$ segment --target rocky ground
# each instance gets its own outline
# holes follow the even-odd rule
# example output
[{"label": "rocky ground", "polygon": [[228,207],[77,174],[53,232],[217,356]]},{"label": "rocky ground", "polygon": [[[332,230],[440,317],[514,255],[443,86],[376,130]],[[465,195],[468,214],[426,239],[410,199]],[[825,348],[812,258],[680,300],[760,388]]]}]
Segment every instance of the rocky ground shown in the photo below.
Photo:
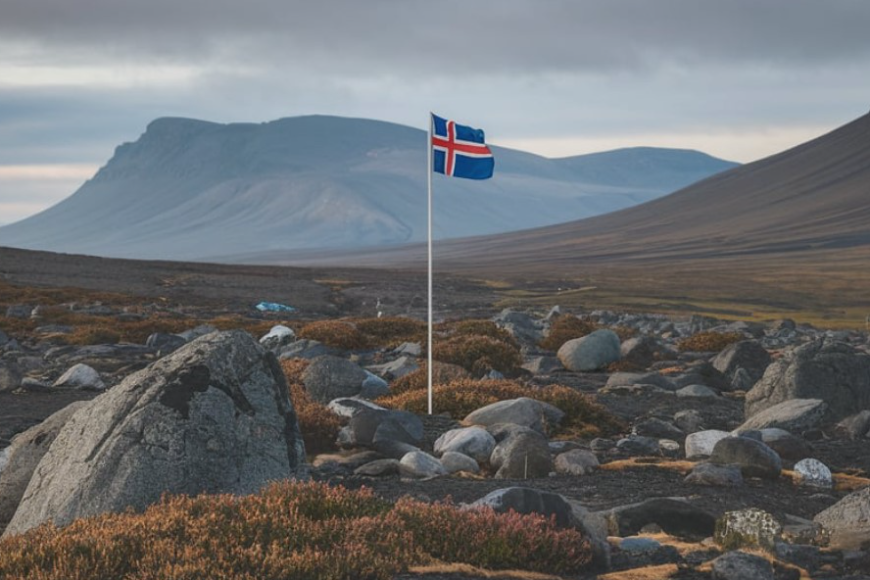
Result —
[{"label": "rocky ground", "polygon": [[[395,411],[365,409],[356,398],[333,407],[353,418],[344,433],[344,452],[313,458],[312,477],[353,488],[368,487],[391,501],[407,494],[421,500],[472,503],[507,487],[531,488],[537,494],[557,494],[569,503],[549,512],[598,536],[600,558],[611,561],[608,580],[633,578],[822,578],[860,580],[870,578],[870,498],[870,336],[858,331],[828,331],[783,320],[760,324],[709,319],[605,312],[496,312],[475,285],[455,280],[447,310],[488,316],[521,345],[523,367],[510,378],[527,388],[529,397],[548,385],[564,385],[588,395],[625,423],[622,433],[563,441],[548,438],[548,410],[534,402],[498,408],[487,418],[433,416],[398,417]],[[142,344],[64,345],[56,340],[59,329],[18,335],[13,322],[39,314],[39,304],[9,304],[0,315],[0,445],[0,465],[5,463],[11,439],[74,401],[88,400],[210,329],[190,328],[187,332],[157,334]],[[99,263],[83,265],[88,286],[150,298],[172,291],[170,309],[207,300],[215,311],[250,315],[250,303],[277,295],[258,291],[254,282],[263,272],[234,273],[234,282],[216,291],[216,273],[205,267],[189,276],[104,272],[101,284]],[[311,283],[315,276],[305,273],[310,312],[371,314],[378,309],[371,296],[394,308],[416,314],[420,298],[410,280],[342,286],[336,271],[330,284]],[[374,352],[328,351],[361,373],[356,389],[324,400],[389,391],[389,383],[421,363],[417,353],[384,348]],[[436,440],[461,424],[474,424],[503,451],[496,462],[493,448],[471,460],[473,466],[449,475],[444,443]],[[593,338],[572,341],[555,352],[538,346],[559,318],[578,316],[602,328]],[[752,508],[764,511],[769,527],[742,528],[738,544],[727,544],[736,534],[714,536],[713,521],[726,526],[726,514]],[[69,276],[27,273],[28,267],[14,261],[2,261],[5,283],[51,286],[68,285]],[[324,351],[287,333],[261,342],[280,359],[321,356]],[[719,555],[758,547],[777,561],[770,570],[755,560],[735,569],[730,563],[710,564]],[[683,340],[703,335],[736,337],[725,348],[688,348]],[[381,438],[363,434],[366,422],[393,429]],[[325,371],[320,386],[330,394],[340,381]],[[432,573],[427,578],[470,578],[469,574]],[[525,464],[519,472],[511,453],[525,453]],[[526,496],[515,507],[549,503]],[[125,312],[111,308],[101,315],[121,320]],[[657,577],[654,567],[669,564],[676,568]],[[404,367],[382,368],[405,355]],[[645,569],[653,576],[618,575]],[[609,329],[630,330],[622,340]],[[843,500],[854,502],[838,512],[836,505]],[[489,378],[501,379],[502,373],[490,369]],[[177,280],[160,287],[155,279]],[[229,296],[246,287],[244,298]],[[78,304],[77,308],[98,308],[98,304]],[[751,526],[742,520],[730,526]]]}]

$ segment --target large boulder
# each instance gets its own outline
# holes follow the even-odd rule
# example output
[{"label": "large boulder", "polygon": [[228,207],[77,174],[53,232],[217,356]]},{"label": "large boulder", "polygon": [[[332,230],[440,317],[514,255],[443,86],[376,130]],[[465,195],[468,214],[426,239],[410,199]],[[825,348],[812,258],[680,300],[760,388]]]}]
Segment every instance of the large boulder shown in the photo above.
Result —
[{"label": "large boulder", "polygon": [[266,351],[248,334],[241,331],[209,333],[129,377],[75,413],[66,423],[36,469],[19,506],[5,533],[16,535],[47,521],[63,526],[76,518],[128,509],[142,510],[166,493],[184,494],[219,493],[249,494],[259,490],[270,481],[307,476],[304,445],[285,379],[275,357]]},{"label": "large boulder", "polygon": [[772,360],[768,352],[759,342],[752,340],[747,340],[731,344],[718,354],[712,361],[713,366],[732,380],[739,369],[743,369],[753,384],[761,378]]},{"label": "large boulder", "polygon": [[495,437],[499,441],[491,454],[489,463],[496,471],[495,477],[499,479],[521,479],[546,477],[554,470],[554,466],[547,439],[535,430],[520,428],[505,438]]},{"label": "large boulder", "polygon": [[545,410],[539,401],[525,397],[521,398],[498,401],[478,409],[466,416],[463,422],[467,425],[475,425],[488,426],[505,423],[519,425],[533,429],[541,433],[545,432],[546,419]]},{"label": "large boulder", "polygon": [[572,507],[562,496],[555,493],[524,487],[509,487],[496,490],[464,507],[470,509],[489,508],[498,513],[506,513],[512,511],[521,514],[537,514],[554,518],[556,525],[564,528],[571,527],[575,525]]},{"label": "large boulder", "polygon": [[837,421],[864,409],[870,409],[870,355],[856,350],[848,344],[824,339],[819,339],[785,352],[782,358],[772,363],[767,369],[761,379],[746,395],[745,408],[747,419],[775,405],[791,399],[822,399],[828,406],[827,420]]},{"label": "large boulder", "polygon": [[742,436],[740,437],[728,437],[716,442],[709,460],[714,464],[723,465],[735,464],[739,466],[744,477],[755,477],[775,480],[780,476],[782,469],[782,461],[778,454],[761,441]]},{"label": "large boulder", "polygon": [[618,335],[610,329],[599,329],[583,337],[570,340],[565,343],[558,349],[557,356],[565,368],[572,371],[584,372],[597,370],[619,360],[621,356],[621,345]]},{"label": "large boulder", "polygon": [[716,519],[713,514],[682,499],[674,498],[652,498],[639,503],[620,506],[599,513],[603,516],[607,524],[609,535],[625,537],[637,534],[641,529],[650,524],[655,524],[671,535],[695,541],[699,541],[711,535],[714,531]]},{"label": "large boulder", "polygon": [[325,355],[314,358],[302,375],[303,384],[313,399],[325,405],[335,398],[361,396],[368,399],[363,392],[363,385],[369,378],[369,374],[358,365],[346,359],[330,355]]},{"label": "large boulder", "polygon": [[449,430],[440,436],[434,443],[434,453],[439,456],[449,452],[458,452],[473,458],[479,463],[487,463],[496,445],[496,440],[489,432],[479,427],[469,427]]},{"label": "large boulder", "polygon": [[870,487],[866,487],[848,495],[832,506],[821,512],[813,520],[822,526],[830,537],[830,546],[836,549],[856,550],[870,543]]},{"label": "large boulder", "polygon": [[770,428],[777,428],[796,433],[800,433],[820,426],[828,410],[828,405],[822,399],[790,399],[765,409],[752,416],[741,425],[737,430],[758,430]]},{"label": "large boulder", "polygon": [[39,424],[15,436],[9,447],[5,450],[6,464],[0,473],[0,532],[4,529],[13,516],[37,466],[62,428],[74,413],[86,405],[85,400],[71,404],[56,412]]}]

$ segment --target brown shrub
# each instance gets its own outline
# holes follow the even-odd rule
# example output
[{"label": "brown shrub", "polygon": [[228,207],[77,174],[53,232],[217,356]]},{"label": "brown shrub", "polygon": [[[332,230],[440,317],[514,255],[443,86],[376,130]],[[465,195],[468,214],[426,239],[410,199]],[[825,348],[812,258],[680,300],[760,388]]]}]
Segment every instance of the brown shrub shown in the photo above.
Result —
[{"label": "brown shrub", "polygon": [[677,343],[677,347],[680,351],[687,352],[713,352],[720,351],[732,344],[743,340],[743,335],[738,332],[732,332],[724,333],[712,331],[704,331],[681,340]]},{"label": "brown shrub", "polygon": [[302,359],[281,360],[281,367],[287,380],[291,399],[293,403],[306,449],[306,453],[312,455],[335,450],[337,436],[342,424],[342,420],[325,406],[313,399],[305,388],[301,378],[310,361]]},{"label": "brown shrub", "polygon": [[[390,394],[398,394],[414,390],[426,389],[428,386],[428,364],[424,362],[418,369],[397,379],[390,384]],[[456,365],[433,361],[433,385],[439,385],[446,384],[461,379],[471,378],[470,373],[463,368]]]},{"label": "brown shrub", "polygon": [[621,342],[623,342],[637,335],[637,329],[631,327],[623,326],[614,326],[608,328],[616,333],[619,338]]},{"label": "brown shrub", "polygon": [[[449,413],[453,418],[462,419],[476,409],[503,400],[527,397],[554,405],[566,414],[560,426],[548,426],[552,436],[582,438],[613,435],[625,431],[625,424],[588,396],[566,386],[552,385],[542,388],[528,387],[511,380],[487,380],[479,381],[464,379],[433,387],[433,406],[436,413]],[[389,408],[402,409],[420,414],[426,413],[428,409],[428,392],[423,389],[408,391],[378,399],[377,403]]]},{"label": "brown shrub", "polygon": [[117,344],[121,339],[121,334],[117,331],[107,327],[97,326],[86,326],[77,328],[70,334],[64,336],[64,341],[69,344],[82,345]]},{"label": "brown shrub", "polygon": [[504,342],[514,348],[519,349],[519,345],[516,340],[510,332],[500,327],[491,320],[479,319],[469,319],[450,324],[449,327],[455,336],[486,336]]},{"label": "brown shrub", "polygon": [[564,315],[555,319],[551,325],[547,336],[539,342],[539,346],[544,349],[552,351],[558,351],[561,346],[569,340],[585,336],[599,328],[595,323],[569,315]]},{"label": "brown shrub", "polygon": [[346,350],[358,350],[367,348],[369,343],[365,335],[360,332],[351,322],[336,320],[325,320],[312,322],[304,326],[297,334],[300,338],[315,340],[331,347]]},{"label": "brown shrub", "polygon": [[494,369],[504,374],[514,373],[523,364],[519,349],[500,340],[486,336],[468,335],[460,335],[441,342],[436,342],[433,347],[433,359],[443,362],[458,365],[472,373],[479,376],[486,373],[490,369]]},{"label": "brown shrub", "polygon": [[404,342],[418,342],[422,343],[426,341],[426,323],[420,320],[406,317],[383,317],[356,320],[355,325],[358,330],[369,337],[371,344],[381,346],[397,346]]},{"label": "brown shrub", "polygon": [[78,520],[61,530],[48,523],[25,534],[0,540],[0,576],[6,580],[89,580],[93,578],[130,578],[156,580],[213,578],[247,580],[263,579],[342,580],[353,578],[388,580],[409,567],[437,561],[463,563],[492,569],[509,568],[574,575],[583,571],[592,560],[588,540],[575,529],[557,529],[554,523],[538,515],[496,514],[490,510],[462,511],[448,504],[431,505],[405,499],[392,506],[368,490],[352,491],[319,483],[279,482],[254,495],[168,496],[142,513],[109,514]]}]

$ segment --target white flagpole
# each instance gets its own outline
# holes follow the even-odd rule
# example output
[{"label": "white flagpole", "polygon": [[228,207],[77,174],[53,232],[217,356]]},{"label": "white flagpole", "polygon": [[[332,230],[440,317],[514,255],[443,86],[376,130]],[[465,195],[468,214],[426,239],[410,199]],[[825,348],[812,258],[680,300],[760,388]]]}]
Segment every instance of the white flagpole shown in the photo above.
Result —
[{"label": "white flagpole", "polygon": [[432,184],[433,162],[432,137],[432,114],[430,110],[426,146],[427,156],[428,206],[428,322],[427,375],[428,403],[428,414],[432,416],[433,410],[433,246],[432,237],[433,229],[432,206]]}]

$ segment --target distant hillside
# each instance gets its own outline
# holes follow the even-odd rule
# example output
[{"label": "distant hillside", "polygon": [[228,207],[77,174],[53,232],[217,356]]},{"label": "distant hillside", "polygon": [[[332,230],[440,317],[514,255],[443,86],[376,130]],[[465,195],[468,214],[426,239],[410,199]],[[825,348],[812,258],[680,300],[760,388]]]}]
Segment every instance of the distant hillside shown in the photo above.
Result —
[{"label": "distant hillside", "polygon": [[[166,118],[153,121],[137,142],[120,145],[111,160],[69,198],[33,217],[0,228],[0,246],[116,257],[188,260],[252,253],[323,248],[355,248],[422,241],[426,236],[426,172],[425,131],[377,121],[311,115],[258,124],[219,124],[188,119]],[[735,165],[697,152],[639,148],[554,160],[495,146],[496,169],[495,178],[481,183],[435,176],[435,232],[438,239],[513,231],[596,215],[644,202]]]}]

